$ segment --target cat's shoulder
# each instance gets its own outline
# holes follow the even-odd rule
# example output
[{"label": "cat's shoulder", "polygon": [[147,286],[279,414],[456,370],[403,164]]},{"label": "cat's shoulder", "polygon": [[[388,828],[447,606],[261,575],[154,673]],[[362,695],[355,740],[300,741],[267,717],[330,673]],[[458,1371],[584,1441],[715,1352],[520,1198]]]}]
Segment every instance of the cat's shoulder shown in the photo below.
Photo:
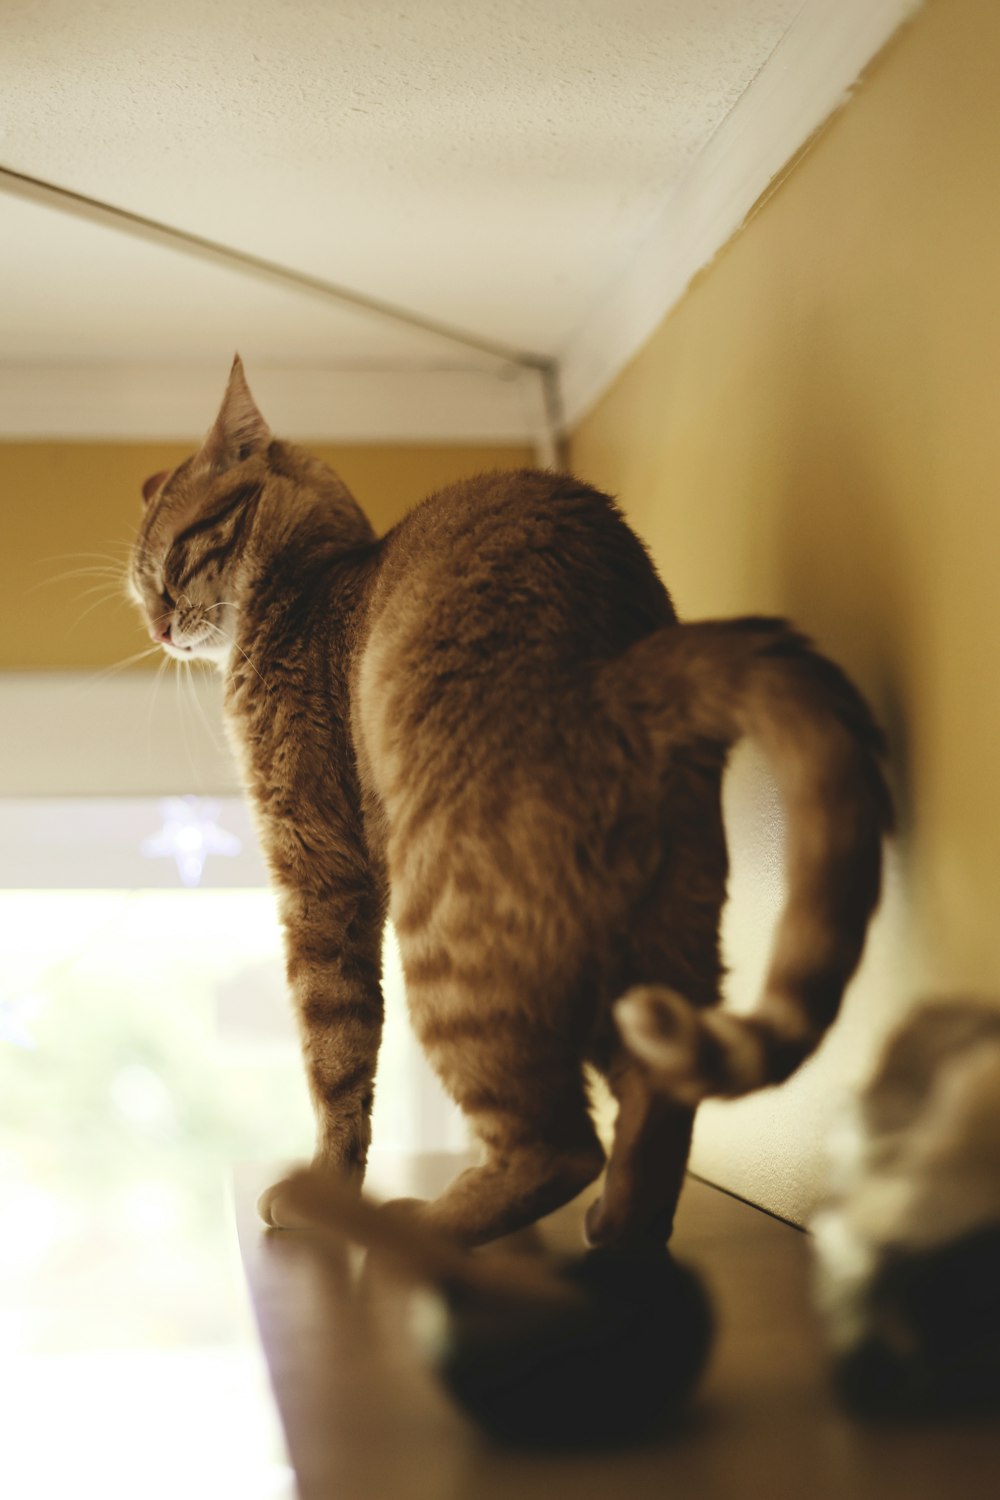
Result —
[{"label": "cat's shoulder", "polygon": [[617,505],[610,497],[568,472],[525,467],[516,469],[493,469],[459,480],[431,493],[404,518],[404,523],[468,517],[477,518],[482,516],[557,513],[568,508],[593,510],[596,515],[619,514]]},{"label": "cat's shoulder", "polygon": [[412,509],[385,538],[388,549],[410,552],[427,544],[436,548],[468,542],[479,546],[488,536],[494,546],[505,548],[535,547],[560,534],[592,535],[621,530],[626,525],[614,499],[567,472],[529,468],[488,470],[435,490]]}]

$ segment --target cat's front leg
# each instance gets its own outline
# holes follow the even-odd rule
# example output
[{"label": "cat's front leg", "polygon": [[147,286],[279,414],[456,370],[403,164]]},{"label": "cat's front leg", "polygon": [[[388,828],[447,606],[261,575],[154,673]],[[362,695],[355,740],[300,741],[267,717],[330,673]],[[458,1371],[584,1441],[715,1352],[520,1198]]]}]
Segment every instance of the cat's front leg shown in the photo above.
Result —
[{"label": "cat's front leg", "polygon": [[362,979],[339,959],[317,973],[315,969],[292,985],[302,1035],[303,1053],[317,1121],[316,1161],[320,1165],[363,1176],[370,1140],[370,1120],[374,1079],[382,1026],[382,996],[377,975]]},{"label": "cat's front leg", "polygon": [[[376,902],[316,900],[299,898],[283,902],[287,974],[300,1030],[307,1078],[316,1116],[316,1165],[362,1183],[369,1145],[373,1086],[383,1019],[381,984],[381,913]],[[295,1227],[300,1220],[281,1181],[260,1197],[258,1208],[264,1221],[274,1227]]]}]

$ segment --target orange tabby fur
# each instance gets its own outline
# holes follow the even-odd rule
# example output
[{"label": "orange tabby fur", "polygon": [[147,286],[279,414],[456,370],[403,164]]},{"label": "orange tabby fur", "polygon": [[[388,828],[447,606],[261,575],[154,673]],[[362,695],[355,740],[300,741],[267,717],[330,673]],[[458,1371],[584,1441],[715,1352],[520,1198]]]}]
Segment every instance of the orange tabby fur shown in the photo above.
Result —
[{"label": "orange tabby fur", "polygon": [[[151,483],[130,577],[153,634],[173,654],[212,656],[224,672],[226,714],[281,905],[289,971],[319,1125],[318,1158],[336,1168],[363,1171],[381,1021],[380,946],[387,913],[398,932],[413,1025],[444,1086],[464,1110],[485,1157],[423,1211],[438,1228],[470,1245],[503,1234],[555,1208],[597,1178],[605,1159],[589,1114],[584,1064],[604,1074],[621,1105],[605,1189],[587,1219],[593,1241],[620,1242],[668,1235],[687,1156],[694,1105],[707,1093],[740,1093],[786,1076],[819,1040],[857,963],[879,888],[882,834],[891,816],[879,765],[880,737],[863,702],[841,673],[778,620],[741,620],[681,627],[646,552],[609,499],[567,475],[529,471],[485,475],[432,496],[380,541],[338,478],[302,450],[272,438],[236,361],[219,417],[199,453]],[[773,757],[788,800],[790,894],[760,1012],[738,1021],[721,1013],[718,929],[728,870],[719,795],[728,746],[743,733],[757,737]],[[281,1184],[261,1204],[268,1221],[282,1223]],[[612,1008],[627,993],[620,1020],[631,1045],[624,1046]]]}]

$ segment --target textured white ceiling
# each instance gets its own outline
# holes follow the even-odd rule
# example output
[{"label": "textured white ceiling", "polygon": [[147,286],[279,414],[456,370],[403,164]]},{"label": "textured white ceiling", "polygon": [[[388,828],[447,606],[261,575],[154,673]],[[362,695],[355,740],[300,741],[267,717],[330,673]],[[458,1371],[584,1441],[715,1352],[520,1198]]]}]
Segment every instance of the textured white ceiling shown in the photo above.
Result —
[{"label": "textured white ceiling", "polygon": [[[219,360],[221,352],[245,346],[248,355],[276,364],[367,366],[421,365],[434,355],[454,363],[455,350],[427,335],[333,302],[308,299],[293,290],[261,282],[160,245],[138,242],[127,234],[14,198],[0,198],[0,278],[15,295],[0,299],[0,358],[3,362],[78,363],[133,362],[194,363]],[[463,364],[471,357],[460,351]]]},{"label": "textured white ceiling", "polygon": [[[675,183],[706,143],[789,27],[801,0],[246,0],[6,0],[0,11],[0,164],[526,349],[556,356],[631,257]],[[378,364],[440,359],[440,346],[378,320],[331,310],[40,207],[0,196],[0,361],[219,361],[238,343],[249,358],[275,364]]]}]

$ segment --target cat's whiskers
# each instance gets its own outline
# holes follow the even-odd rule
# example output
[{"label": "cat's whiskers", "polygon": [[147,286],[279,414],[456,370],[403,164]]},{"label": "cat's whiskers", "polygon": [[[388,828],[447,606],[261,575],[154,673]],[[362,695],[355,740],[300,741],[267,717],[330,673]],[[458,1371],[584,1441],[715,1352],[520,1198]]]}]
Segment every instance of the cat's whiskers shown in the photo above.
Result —
[{"label": "cat's whiskers", "polygon": [[[79,614],[73,623],[72,630],[77,630],[90,614],[103,605],[111,605],[117,609],[125,603],[129,602],[125,597],[114,592],[109,592],[102,588],[95,599]],[[86,591],[81,597],[97,592],[94,588]]]},{"label": "cat's whiskers", "polygon": [[121,552],[103,551],[83,551],[49,555],[38,559],[38,565],[44,567],[59,563],[72,563],[79,566],[53,575],[43,582],[56,582],[72,577],[89,569],[119,576],[128,572],[129,558],[136,553],[128,544],[122,542],[109,544],[121,548]]},{"label": "cat's whiskers", "polygon": [[106,592],[109,596],[117,592],[111,585],[120,581],[117,578],[112,580],[103,580],[99,583],[80,590],[77,597],[83,598],[95,593],[102,592]]},{"label": "cat's whiskers", "polygon": [[60,585],[75,579],[97,578],[101,580],[101,585],[110,591],[122,580],[123,574],[120,568],[90,566],[72,570],[63,573],[46,577],[27,587],[24,591],[26,595],[34,593],[43,588]]},{"label": "cat's whiskers", "polygon": [[152,754],[153,719],[155,708],[164,674],[169,662],[169,657],[164,653],[155,674],[147,712],[147,758]]},{"label": "cat's whiskers", "polygon": [[109,564],[124,565],[127,561],[132,548],[122,542],[122,555],[101,551],[81,551],[58,554],[49,554],[37,560],[42,564],[48,564],[60,562],[75,562],[96,561]]},{"label": "cat's whiskers", "polygon": [[[189,701],[191,695],[182,693],[181,685],[182,677],[182,669],[189,664],[184,660],[175,659],[177,669],[174,673],[175,691],[175,699],[177,707],[177,715],[181,732],[181,737],[190,770],[195,781],[199,780],[198,768],[196,760],[192,752],[191,745],[186,726],[186,714],[184,710],[185,700]],[[196,789],[201,790],[200,786]]]},{"label": "cat's whiskers", "polygon": [[201,701],[198,685],[195,679],[195,667],[200,664],[210,669],[212,664],[189,658],[179,664],[185,668],[190,690],[188,694],[189,701],[193,703],[196,712],[213,746],[218,753],[224,753],[228,748],[225,743],[219,736]]},{"label": "cat's whiskers", "polygon": [[232,646],[246,661],[255,673],[265,688],[270,692],[270,685],[262,675],[256,665],[247,653],[238,644],[233,636],[223,630],[220,626],[207,622],[213,633]]},{"label": "cat's whiskers", "polygon": [[81,687],[90,687],[109,678],[151,656],[160,653],[161,649],[160,645],[153,645],[91,675],[82,682]]},{"label": "cat's whiskers", "polygon": [[83,609],[73,621],[71,629],[76,632],[93,611],[104,605],[110,605],[117,608],[124,602],[131,603],[126,587],[119,586],[125,582],[120,570],[104,574],[99,568],[74,570],[70,573],[42,580],[24,590],[26,596],[50,584],[60,584],[71,578],[93,576],[101,577],[101,581],[89,587],[74,591],[76,600],[81,601],[94,597],[92,602]]},{"label": "cat's whiskers", "polygon": [[[94,610],[106,603],[118,606],[124,598],[130,602],[128,562],[126,556],[115,556],[111,551],[96,551],[56,554],[40,560],[44,563],[53,563],[61,560],[74,561],[79,565],[44,577],[25,589],[25,594],[30,595],[45,587],[60,587],[75,580],[97,579],[96,583],[77,591],[76,597],[81,600],[96,596],[93,603],[87,606],[74,620],[72,629],[77,630]],[[107,544],[127,548],[127,542]]]},{"label": "cat's whiskers", "polygon": [[79,576],[118,576],[122,570],[121,565],[116,562],[100,562],[98,563],[85,563],[71,569],[67,569],[59,573],[46,576],[39,585],[59,582]]}]

